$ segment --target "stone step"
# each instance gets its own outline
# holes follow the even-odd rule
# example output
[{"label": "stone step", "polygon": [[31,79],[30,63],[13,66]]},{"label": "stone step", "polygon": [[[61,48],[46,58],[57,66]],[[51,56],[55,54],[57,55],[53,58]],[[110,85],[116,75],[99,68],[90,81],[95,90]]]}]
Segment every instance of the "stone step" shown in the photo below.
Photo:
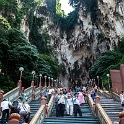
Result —
[{"label": "stone step", "polygon": [[78,114],[77,117],[71,116],[67,116],[66,112],[66,108],[65,110],[64,117],[56,117],[55,115],[56,111],[54,107],[53,107],[50,117],[48,117],[44,120],[43,124],[100,124],[96,117],[94,116],[93,115],[90,108],[89,107],[87,103],[83,104],[81,107],[80,105],[82,112],[82,117],[78,117],[80,116]]},{"label": "stone step", "polygon": [[104,109],[106,113],[114,124],[114,122],[119,122],[120,121],[119,116],[118,116],[121,111],[122,111],[122,107],[120,102],[116,101],[113,99],[106,98],[105,96],[101,96],[100,94],[100,103],[103,108]]}]

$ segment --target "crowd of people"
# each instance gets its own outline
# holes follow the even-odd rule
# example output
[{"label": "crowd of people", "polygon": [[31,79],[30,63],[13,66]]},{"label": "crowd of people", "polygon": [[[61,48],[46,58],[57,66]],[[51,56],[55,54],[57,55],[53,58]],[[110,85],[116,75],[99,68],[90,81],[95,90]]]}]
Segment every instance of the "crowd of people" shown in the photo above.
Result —
[{"label": "crowd of people", "polygon": [[[46,102],[48,103],[51,97],[53,91],[55,93],[54,102],[54,103],[56,110],[56,117],[62,117],[66,114],[68,116],[82,117],[82,112],[80,107],[85,103],[87,102],[87,94],[89,94],[90,93],[93,100],[95,101],[96,91],[97,93],[97,87],[85,87],[79,88],[81,87],[77,87],[72,91],[71,87],[70,89],[69,89],[65,87],[63,88],[58,88],[56,89],[52,87],[50,87],[50,88],[46,90],[45,97],[47,98]],[[19,97],[17,101],[15,101],[12,103],[5,99],[1,102],[2,114],[2,119],[1,117],[2,123],[3,124],[5,124],[5,122],[9,122],[8,121],[11,113],[17,113],[21,116],[20,117],[19,123],[21,124],[25,122],[28,123],[30,118],[30,106],[27,101],[27,98],[24,92],[23,94],[22,92],[21,97]]]},{"label": "crowd of people", "polygon": [[9,120],[10,114],[14,113],[18,113],[20,116],[19,124],[25,123],[29,123],[30,115],[30,105],[28,103],[24,93],[22,93],[21,97],[19,97],[17,101],[15,101],[12,103],[6,99],[3,99],[2,103],[1,101],[2,115],[1,122],[2,124],[6,124]]},{"label": "crowd of people", "polygon": [[76,87],[74,91],[72,93],[72,89],[63,88],[59,88],[55,89],[55,97],[54,102],[56,110],[56,117],[63,117],[65,113],[68,116],[73,116],[73,114],[76,118],[78,115],[79,113],[79,117],[82,117],[82,112],[80,107],[86,102],[87,102],[87,94],[90,93],[93,100],[95,100],[96,93],[97,91],[97,87],[89,87],[91,88],[82,87],[84,88]]}]

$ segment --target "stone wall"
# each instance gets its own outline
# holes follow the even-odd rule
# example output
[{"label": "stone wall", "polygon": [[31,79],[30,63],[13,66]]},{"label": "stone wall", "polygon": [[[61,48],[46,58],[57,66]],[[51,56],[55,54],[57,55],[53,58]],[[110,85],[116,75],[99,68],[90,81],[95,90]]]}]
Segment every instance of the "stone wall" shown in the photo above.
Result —
[{"label": "stone wall", "polygon": [[112,83],[112,88],[113,92],[118,93],[116,94],[120,94],[123,89],[124,91],[124,64],[121,64],[120,66],[120,70],[110,70],[111,79]]}]

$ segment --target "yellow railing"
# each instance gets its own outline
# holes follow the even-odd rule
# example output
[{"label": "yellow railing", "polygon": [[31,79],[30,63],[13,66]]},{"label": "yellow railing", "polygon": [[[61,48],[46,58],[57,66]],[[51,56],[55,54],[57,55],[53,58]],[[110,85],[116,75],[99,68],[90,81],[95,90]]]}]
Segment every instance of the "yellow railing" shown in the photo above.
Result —
[{"label": "yellow railing", "polygon": [[88,96],[88,103],[95,117],[96,116],[97,117],[101,124],[112,124],[112,122],[109,117],[104,110],[100,104],[98,103],[93,102],[93,101],[90,94],[88,94],[87,98]]},{"label": "yellow railing", "polygon": [[41,105],[41,106],[37,112],[32,119],[30,123],[31,124],[42,124],[46,116],[47,118],[50,114],[54,104],[53,105],[54,97],[54,93],[51,97],[50,101],[49,102],[47,106],[47,104],[43,105]]},{"label": "yellow railing", "polygon": [[54,102],[54,96],[53,94],[48,104],[47,112],[47,116],[49,116],[53,107],[54,103],[53,100]]},{"label": "yellow railing", "polygon": [[8,101],[12,102],[18,98],[18,94],[19,94],[20,87],[17,87],[12,90],[3,95],[3,99],[7,99]]},{"label": "yellow railing", "polygon": [[104,110],[101,106],[100,104],[96,104],[96,107],[97,117],[100,121],[101,124],[112,124],[112,122],[110,118],[108,116]]},{"label": "yellow railing", "polygon": [[42,124],[44,120],[45,116],[45,112],[44,112],[46,108],[46,106],[45,105],[41,105],[41,106],[34,116],[30,122],[30,124]]}]

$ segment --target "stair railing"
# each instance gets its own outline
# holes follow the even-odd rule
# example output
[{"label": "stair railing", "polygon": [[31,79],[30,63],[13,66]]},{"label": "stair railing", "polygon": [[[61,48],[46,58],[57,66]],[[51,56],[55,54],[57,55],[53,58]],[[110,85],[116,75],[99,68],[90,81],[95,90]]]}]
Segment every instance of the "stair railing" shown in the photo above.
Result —
[{"label": "stair railing", "polygon": [[21,87],[17,87],[12,90],[3,95],[3,99],[6,99],[11,102],[15,101],[18,97],[19,92],[20,88]]},{"label": "stair railing", "polygon": [[108,98],[111,98],[119,102],[121,102],[120,97],[117,93],[113,92],[109,93],[110,92],[106,91],[99,90],[99,94],[103,95]]},{"label": "stair railing", "polygon": [[53,109],[54,101],[54,92],[53,92],[50,100],[48,104],[47,111],[47,115],[48,117],[51,113],[52,107]]},{"label": "stair railing", "polygon": [[113,92],[112,93],[113,99],[118,100],[116,101],[121,102],[120,97],[117,93]]},{"label": "stair railing", "polygon": [[30,124],[42,124],[45,118],[50,115],[52,108],[54,104],[53,100],[54,102],[54,94],[53,92],[50,100],[47,106],[46,101],[46,97],[42,97],[41,106],[30,122]]},{"label": "stair railing", "polygon": [[42,105],[37,112],[33,118],[30,122],[29,124],[42,124],[44,120],[45,116],[45,112],[44,112],[46,108],[45,109],[45,105]]},{"label": "stair railing", "polygon": [[87,97],[88,101],[88,103],[95,117],[96,116],[97,117],[101,124],[112,124],[112,122],[104,110],[100,104],[100,100],[98,96],[96,96],[96,102],[93,102],[93,101],[90,94],[87,95],[88,99]]},{"label": "stair railing", "polygon": [[100,121],[101,124],[112,124],[112,121],[111,120],[106,113],[100,104],[96,104],[97,117]]},{"label": "stair railing", "polygon": [[[28,99],[28,102],[31,102],[32,100],[36,100],[40,98],[42,98],[41,95],[42,94],[44,94],[46,89],[45,88],[44,86],[42,89],[42,91],[40,87],[35,88],[37,87],[36,86],[32,86],[26,89],[24,90],[26,91],[24,91]],[[43,93],[41,93],[41,92],[42,92]]]},{"label": "stair railing", "polygon": [[[22,93],[22,89],[25,89],[23,87],[19,88],[21,87],[17,87],[12,90],[8,92],[0,97],[1,101],[3,100],[1,99],[6,99],[11,102],[15,101],[16,100],[17,100],[20,95],[20,90]],[[32,101],[33,99],[32,95],[34,92],[35,98],[35,99],[39,99],[41,96],[41,92],[40,87],[37,87],[35,90],[35,86],[30,86],[32,87],[28,87],[28,88],[24,90],[24,92],[28,98],[28,102]],[[45,89],[45,88],[42,88],[42,92],[44,95]]]},{"label": "stair railing", "polygon": [[[3,95],[3,98],[1,99],[6,99],[11,102],[12,102],[18,99],[19,95],[20,89],[24,88],[22,87],[23,88],[17,87],[12,90]],[[30,86],[32,87],[28,87],[28,88],[24,90],[25,93],[28,98],[28,102],[32,101],[32,93],[34,89],[34,94],[37,100],[38,99],[40,98],[40,93],[41,95],[40,91],[40,87],[37,87],[35,90],[35,86]],[[46,88],[42,88],[42,92],[44,93],[45,89]]]},{"label": "stair railing", "polygon": [[93,100],[90,95],[89,93],[87,96],[87,98],[88,102],[92,112],[96,117],[95,113],[96,115],[95,110],[95,104]]}]

